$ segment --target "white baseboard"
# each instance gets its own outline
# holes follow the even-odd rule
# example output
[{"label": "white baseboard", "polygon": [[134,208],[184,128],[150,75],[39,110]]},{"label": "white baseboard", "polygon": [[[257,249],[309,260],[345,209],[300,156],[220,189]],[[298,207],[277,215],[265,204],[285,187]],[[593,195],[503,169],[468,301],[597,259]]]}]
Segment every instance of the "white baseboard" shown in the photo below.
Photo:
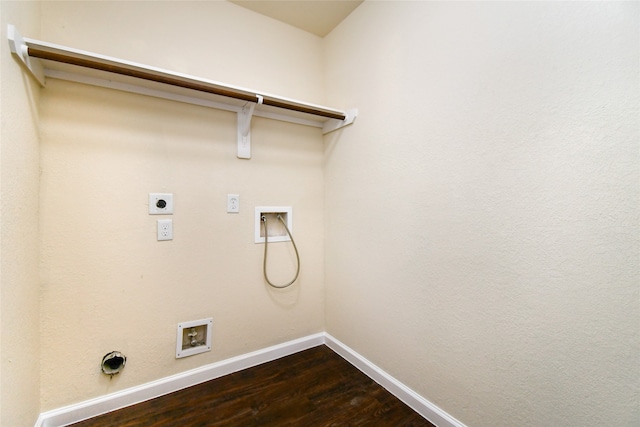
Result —
[{"label": "white baseboard", "polygon": [[399,399],[433,424],[439,427],[465,427],[465,425],[451,416],[434,404],[421,396],[350,348],[330,335],[325,333],[325,340],[324,344],[383,387]]},{"label": "white baseboard", "polygon": [[463,424],[395,379],[360,355],[327,333],[319,333],[218,362],[131,388],[40,414],[34,427],[58,427],[67,425],[148,400],[261,364],[265,363],[314,347],[325,344],[334,351],[397,397],[406,404],[438,427],[465,427]]},{"label": "white baseboard", "polygon": [[324,344],[324,333],[319,333],[221,361],[134,387],[75,404],[42,413],[36,422],[35,427],[58,427],[67,425],[148,400],[236,372],[320,345]]}]

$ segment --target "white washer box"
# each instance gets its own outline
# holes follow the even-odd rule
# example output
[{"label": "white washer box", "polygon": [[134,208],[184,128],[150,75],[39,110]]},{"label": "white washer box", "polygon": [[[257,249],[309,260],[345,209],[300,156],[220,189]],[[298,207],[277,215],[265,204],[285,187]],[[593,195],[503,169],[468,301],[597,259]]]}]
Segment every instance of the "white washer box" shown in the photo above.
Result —
[{"label": "white washer box", "polygon": [[280,214],[290,232],[293,233],[292,224],[292,206],[259,206],[255,208],[255,243],[265,243],[264,228],[261,219],[263,215],[267,217],[268,227],[268,242],[282,242],[291,240],[285,228],[277,217],[277,214]]},{"label": "white washer box", "polygon": [[213,323],[212,317],[204,319],[179,323],[177,328],[176,351],[176,358],[181,358],[209,351],[211,350],[212,325]]}]

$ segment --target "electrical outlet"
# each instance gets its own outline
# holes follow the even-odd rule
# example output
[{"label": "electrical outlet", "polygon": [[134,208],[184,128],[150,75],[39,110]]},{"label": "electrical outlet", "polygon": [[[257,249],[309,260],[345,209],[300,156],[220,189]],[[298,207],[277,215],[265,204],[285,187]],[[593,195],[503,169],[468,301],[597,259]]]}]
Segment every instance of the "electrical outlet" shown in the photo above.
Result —
[{"label": "electrical outlet", "polygon": [[149,193],[149,214],[154,215],[173,214],[173,193]]},{"label": "electrical outlet", "polygon": [[173,240],[173,228],[171,219],[164,219],[160,220],[157,220],[157,241]]},{"label": "electrical outlet", "polygon": [[227,197],[227,212],[230,213],[239,213],[239,195],[237,194],[228,194]]}]

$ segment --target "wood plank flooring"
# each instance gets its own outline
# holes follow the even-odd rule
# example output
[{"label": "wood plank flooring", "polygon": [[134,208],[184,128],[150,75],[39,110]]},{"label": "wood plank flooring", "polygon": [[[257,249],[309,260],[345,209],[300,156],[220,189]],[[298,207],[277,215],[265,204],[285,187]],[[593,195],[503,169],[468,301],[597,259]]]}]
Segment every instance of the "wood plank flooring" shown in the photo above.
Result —
[{"label": "wood plank flooring", "polygon": [[325,426],[416,426],[435,427],[387,391],[324,345],[235,373],[142,403],[74,424],[75,427],[101,427],[212,426],[279,426]]}]

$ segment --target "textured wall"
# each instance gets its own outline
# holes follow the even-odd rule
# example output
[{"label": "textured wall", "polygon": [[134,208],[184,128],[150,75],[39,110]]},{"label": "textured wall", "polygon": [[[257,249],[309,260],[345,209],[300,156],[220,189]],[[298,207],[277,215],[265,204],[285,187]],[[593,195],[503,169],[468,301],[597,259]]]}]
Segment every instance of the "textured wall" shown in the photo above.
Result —
[{"label": "textured wall", "polygon": [[39,177],[38,118],[37,107],[39,88],[22,70],[11,54],[7,41],[7,24],[14,24],[22,31],[37,36],[39,30],[40,2],[23,2],[1,1],[0,6],[1,26],[0,49],[0,114],[1,118],[0,139],[0,362],[0,426],[24,426],[33,425],[39,413],[39,322],[38,229],[38,189]]},{"label": "textured wall", "polygon": [[[253,159],[236,159],[236,114],[53,80],[41,94],[42,157],[41,213],[42,259],[42,407],[47,410],[139,384],[323,330],[323,152],[321,132],[315,128],[257,118],[252,123]],[[316,103],[322,91],[321,39],[259,16],[227,2],[74,2],[43,4],[42,39]],[[303,262],[299,282],[283,292],[269,289],[262,278],[263,246],[253,243],[255,205],[292,205],[294,232]],[[213,351],[175,360],[176,323],[210,316],[214,318]],[[175,200],[174,241],[156,242],[156,217],[147,215],[148,192],[173,192]],[[278,243],[270,249],[271,277],[278,282],[293,275],[295,259],[289,243]],[[120,350],[129,358],[123,373],[110,380],[98,371],[102,356],[112,350]],[[240,193],[240,214],[226,214],[226,194]]]},{"label": "textured wall", "polygon": [[328,103],[359,107],[360,113],[355,125],[326,139],[326,330],[469,426],[530,426],[639,425],[640,313],[638,286],[639,132],[639,3],[481,2],[369,2],[362,4],[326,39]]}]

